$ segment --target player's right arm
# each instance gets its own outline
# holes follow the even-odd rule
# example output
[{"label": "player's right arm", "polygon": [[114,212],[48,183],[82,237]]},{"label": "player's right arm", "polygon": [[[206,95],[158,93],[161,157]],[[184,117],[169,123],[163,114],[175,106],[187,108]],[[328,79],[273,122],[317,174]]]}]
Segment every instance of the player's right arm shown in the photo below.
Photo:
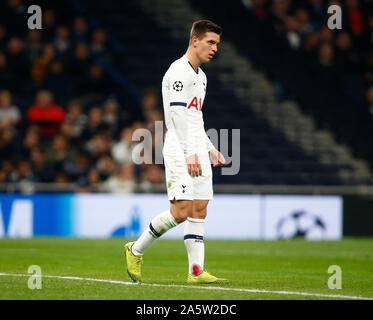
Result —
[{"label": "player's right arm", "polygon": [[188,90],[192,84],[192,80],[183,72],[173,72],[167,77],[166,84],[168,92],[169,110],[170,110],[169,114],[175,130],[178,137],[181,142],[186,160],[189,174],[193,176],[198,176],[202,174],[202,170],[197,153],[197,146],[199,127],[198,122],[194,121],[192,115],[187,109],[188,97]]}]

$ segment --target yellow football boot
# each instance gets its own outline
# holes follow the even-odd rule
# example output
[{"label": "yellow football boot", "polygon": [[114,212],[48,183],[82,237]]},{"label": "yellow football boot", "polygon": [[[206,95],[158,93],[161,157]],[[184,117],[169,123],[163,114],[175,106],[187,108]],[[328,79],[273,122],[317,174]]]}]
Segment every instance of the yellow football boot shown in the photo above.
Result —
[{"label": "yellow football boot", "polygon": [[143,257],[141,256],[135,256],[132,252],[132,247],[134,243],[135,242],[130,242],[126,244],[125,245],[125,253],[127,266],[127,270],[128,274],[133,281],[136,282],[140,282],[142,281],[141,274],[141,268],[143,261]]},{"label": "yellow football boot", "polygon": [[219,278],[216,277],[210,274],[206,271],[203,271],[202,273],[197,276],[195,276],[188,274],[187,281],[188,284],[207,284],[214,283],[218,284],[221,283],[225,283],[229,281],[227,279]]}]

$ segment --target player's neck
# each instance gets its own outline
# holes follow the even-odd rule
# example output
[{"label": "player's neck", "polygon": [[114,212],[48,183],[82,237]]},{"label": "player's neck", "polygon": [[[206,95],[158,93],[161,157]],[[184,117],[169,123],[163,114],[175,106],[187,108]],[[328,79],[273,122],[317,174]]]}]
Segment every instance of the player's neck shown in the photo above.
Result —
[{"label": "player's neck", "polygon": [[185,54],[185,55],[189,62],[192,66],[196,72],[201,64],[201,62],[199,58],[189,50],[189,47],[188,49]]}]

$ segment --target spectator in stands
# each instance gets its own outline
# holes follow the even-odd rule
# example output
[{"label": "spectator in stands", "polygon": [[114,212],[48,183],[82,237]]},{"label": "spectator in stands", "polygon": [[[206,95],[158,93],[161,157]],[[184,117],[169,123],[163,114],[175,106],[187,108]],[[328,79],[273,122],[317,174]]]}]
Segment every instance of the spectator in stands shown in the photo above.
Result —
[{"label": "spectator in stands", "polygon": [[95,134],[102,133],[107,127],[103,121],[103,113],[102,109],[98,106],[93,106],[89,112],[88,124],[87,125],[82,133],[82,136],[83,140],[87,141],[92,138]]},{"label": "spectator in stands", "polygon": [[318,61],[322,67],[329,68],[333,66],[334,64],[334,51],[333,47],[330,43],[326,42],[325,42],[320,46],[318,54]]},{"label": "spectator in stands", "polygon": [[115,90],[112,83],[106,76],[101,66],[97,64],[94,64],[90,66],[88,74],[86,77],[81,80],[79,87],[79,91],[84,98],[87,103],[100,103],[105,100],[106,95],[110,93]]},{"label": "spectator in stands", "polygon": [[72,148],[75,148],[80,147],[80,146],[82,142],[79,137],[76,137],[75,134],[75,129],[73,123],[65,119],[61,124],[59,132],[60,133],[65,136],[69,143]]},{"label": "spectator in stands", "polygon": [[98,171],[102,180],[107,180],[114,172],[116,168],[116,165],[112,157],[107,153],[105,154],[103,154],[98,160],[96,164],[96,168]]},{"label": "spectator in stands", "polygon": [[83,43],[79,43],[76,47],[73,56],[70,61],[69,66],[70,64],[70,72],[74,77],[77,81],[81,81],[86,74],[88,74],[91,63],[90,57],[90,53],[89,49],[87,45]]},{"label": "spectator in stands", "polygon": [[309,11],[311,15],[311,18],[313,26],[318,26],[321,24],[324,17],[327,11],[325,7],[324,9],[323,2],[323,0],[309,0],[308,2]]},{"label": "spectator in stands", "polygon": [[[2,107],[1,96],[5,91],[0,93],[0,159],[11,159],[16,164],[21,153],[24,158],[10,170],[7,165],[0,170],[0,181],[19,181],[20,177],[41,182],[78,182],[83,187],[101,183],[102,179],[112,177],[117,163],[131,163],[133,169],[131,153],[133,144],[131,127],[125,134],[129,150],[125,150],[123,143],[118,143],[117,148],[113,147],[113,135],[117,139],[118,129],[124,126],[124,114],[118,101],[110,98],[112,93],[118,90],[110,75],[91,59],[91,51],[109,61],[115,60],[115,53],[108,44],[106,31],[102,28],[94,30],[91,35],[85,17],[75,17],[71,30],[59,23],[71,23],[52,9],[43,8],[43,30],[28,30],[25,26],[28,17],[25,6],[21,0],[8,0],[9,4],[0,14],[1,18],[10,13],[7,19],[1,19],[0,32],[0,90],[5,89],[15,94],[15,101],[19,101],[22,106],[27,102],[30,106],[27,111],[28,128],[24,131],[19,124],[22,114],[9,111],[18,108],[7,102],[7,107]],[[154,132],[154,119],[162,119],[158,115],[159,103],[158,92],[152,88],[145,96],[143,102],[147,123],[138,122],[134,124],[134,128],[151,128]],[[82,90],[71,93],[65,91],[69,84],[75,81]],[[81,152],[87,154],[90,161],[86,162],[80,151],[75,159],[74,154],[80,147],[88,150]],[[80,100],[68,104],[68,114],[59,106],[64,106],[75,95]],[[36,88],[40,88],[36,95],[34,105],[28,101]],[[85,108],[92,108],[88,127],[88,117],[83,112],[83,103]],[[18,124],[21,136],[12,129]],[[131,119],[145,119],[140,116],[134,117],[131,109]],[[258,4],[265,0],[253,0]],[[136,108],[140,114],[142,109]],[[49,7],[55,7],[52,2]],[[20,162],[30,162],[27,165]],[[10,118],[14,120],[2,120]]]},{"label": "spectator in stands", "polygon": [[30,77],[29,76],[30,65],[27,59],[24,49],[24,44],[21,39],[17,37],[13,37],[8,41],[7,48],[7,62],[8,66],[12,73],[13,73],[18,77],[22,79]]},{"label": "spectator in stands", "polygon": [[88,173],[87,179],[90,186],[98,184],[102,182],[99,174],[98,170],[94,168],[91,168]]},{"label": "spectator in stands", "polygon": [[113,133],[116,133],[117,128],[118,129],[120,117],[119,112],[120,107],[118,102],[115,98],[110,98],[104,103],[103,110],[103,123],[107,124],[107,125]]},{"label": "spectator in stands", "polygon": [[[10,160],[3,160],[1,163],[0,177],[0,181],[3,182],[12,182],[16,180],[17,176],[15,164]],[[0,145],[2,140],[0,138]]]},{"label": "spectator in stands", "polygon": [[48,161],[49,161],[53,164],[57,171],[63,171],[64,163],[72,159],[75,155],[74,151],[70,148],[68,140],[61,134],[57,134],[54,138],[52,142],[52,145],[47,154],[48,156]]},{"label": "spectator in stands", "polygon": [[107,44],[106,33],[104,29],[100,28],[95,30],[94,30],[92,34],[92,39],[90,45],[90,49],[92,53],[92,54],[97,55],[102,58],[103,58],[105,62],[109,63],[113,63],[113,57],[111,53],[110,52],[109,48],[107,48]]},{"label": "spectator in stands", "polygon": [[25,44],[25,49],[27,56],[28,60],[31,61],[35,60],[40,54],[43,48],[43,43],[41,39],[41,32],[36,29],[32,29],[34,30],[29,30]]},{"label": "spectator in stands", "polygon": [[285,36],[288,43],[292,49],[299,49],[301,45],[301,37],[299,33],[299,24],[296,18],[292,16],[288,16],[284,19],[285,25]]},{"label": "spectator in stands", "polygon": [[336,48],[335,59],[337,64],[347,73],[358,73],[360,70],[360,58],[359,54],[353,47],[352,39],[349,33],[342,31],[337,35],[336,40]]},{"label": "spectator in stands", "polygon": [[289,1],[287,0],[274,0],[272,3],[270,13],[270,17],[272,22],[274,26],[276,31],[282,31],[283,20],[284,21],[288,14],[289,5]]},{"label": "spectator in stands", "polygon": [[43,147],[39,146],[36,146],[31,149],[30,156],[30,161],[32,170],[34,174],[35,178],[38,182],[53,182],[55,174],[54,169],[50,162],[47,161],[47,156],[45,151]]},{"label": "spectator in stands", "polygon": [[106,192],[119,193],[132,193],[135,191],[136,183],[134,172],[134,168],[133,164],[127,163],[123,163],[125,164],[120,165],[119,170],[106,181],[104,187]]},{"label": "spectator in stands", "polygon": [[6,126],[8,127],[1,128],[0,131],[0,159],[8,159],[16,154],[16,149],[17,147],[15,141],[16,143],[15,136],[15,129],[14,131],[12,127]]},{"label": "spectator in stands", "polygon": [[361,9],[359,5],[359,1],[357,0],[346,0],[347,17],[348,17],[350,27],[352,31],[356,36],[360,36],[362,34],[364,26],[363,17],[363,15]]},{"label": "spectator in stands", "polygon": [[320,41],[325,42],[333,43],[334,41],[333,35],[333,31],[330,29],[325,25],[323,26],[322,26],[319,33],[320,35]]},{"label": "spectator in stands", "polygon": [[164,173],[159,165],[153,164],[151,164],[146,166],[141,178],[140,188],[144,191],[147,192],[151,192],[154,185],[158,185],[164,183]]},{"label": "spectator in stands", "polygon": [[23,141],[21,154],[25,157],[28,158],[30,157],[30,153],[33,148],[40,146],[40,132],[38,127],[34,126],[31,126],[27,128]]},{"label": "spectator in stands", "polygon": [[159,109],[159,97],[157,92],[156,89],[149,87],[144,90],[142,101],[142,112],[145,118],[148,112],[157,109]]},{"label": "spectator in stands", "polygon": [[54,182],[57,184],[66,184],[70,182],[68,177],[65,173],[61,171],[62,172],[57,172],[55,176]]},{"label": "spectator in stands", "polygon": [[[8,176],[4,169],[1,166],[0,171],[0,183],[7,183],[8,181]],[[1,145],[1,141],[0,143]]]},{"label": "spectator in stands", "polygon": [[83,150],[79,150],[76,156],[75,157],[70,159],[64,163],[63,167],[64,171],[68,176],[71,181],[78,181],[84,177],[86,177],[91,166],[91,160],[89,155],[90,154]]},{"label": "spectator in stands", "polygon": [[5,20],[10,32],[12,33],[12,36],[22,36],[25,30],[24,23],[27,19],[27,9],[21,0],[7,0],[7,6],[3,15],[4,20]]},{"label": "spectator in stands", "polygon": [[156,121],[162,121],[163,119],[163,113],[159,109],[155,109],[148,112],[147,111],[146,118],[146,126],[149,130],[154,131]]},{"label": "spectator in stands", "polygon": [[132,140],[132,135],[133,131],[132,127],[126,127],[121,130],[120,140],[112,146],[111,153],[115,161],[120,164],[123,163],[131,163],[132,161],[132,150],[134,143]]},{"label": "spectator in stands", "polygon": [[40,56],[33,61],[31,69],[31,74],[34,84],[38,87],[42,86],[44,82],[45,77],[49,71],[50,65],[53,60],[55,56],[55,50],[53,45],[49,43],[45,45]]},{"label": "spectator in stands", "polygon": [[267,15],[264,5],[265,7],[265,0],[242,0],[242,2],[247,8],[249,10],[259,19],[264,19],[268,16]]},{"label": "spectator in stands", "polygon": [[303,43],[303,50],[307,53],[311,54],[313,56],[316,52],[318,47],[319,41],[319,33],[315,32],[311,32],[304,36]]},{"label": "spectator in stands", "polygon": [[68,56],[66,55],[68,54],[70,49],[71,49],[71,45],[69,37],[69,29],[65,26],[61,25],[59,26],[58,26],[55,33],[54,46],[58,55],[61,59],[63,59]]},{"label": "spectator in stands", "polygon": [[72,135],[76,138],[80,137],[87,124],[88,119],[87,115],[83,113],[83,107],[80,101],[76,100],[70,100],[68,104],[68,112],[66,116],[66,121],[68,121],[73,127],[74,135]]},{"label": "spectator in stands", "polygon": [[314,28],[311,23],[310,18],[308,11],[302,8],[298,8],[295,13],[295,17],[298,23],[299,27],[298,29],[299,33],[304,35],[310,33],[314,30]]},{"label": "spectator in stands", "polygon": [[70,98],[73,94],[75,89],[75,84],[73,79],[67,75],[64,69],[64,63],[60,60],[53,60],[50,64],[49,71],[45,78],[45,83],[44,88],[54,93],[55,100],[59,103],[62,104],[65,100]]},{"label": "spectator in stands", "polygon": [[56,26],[56,20],[55,13],[53,9],[47,9],[42,11],[43,13],[42,20],[43,30],[42,34],[44,42],[52,42],[54,38]]},{"label": "spectator in stands", "polygon": [[100,177],[96,169],[92,168],[89,171],[87,176],[82,176],[82,177],[78,179],[77,183],[78,185],[75,191],[75,192],[84,193],[91,192],[89,193],[96,192],[100,192],[105,190],[101,190],[101,186],[102,182],[101,183]]},{"label": "spectator in stands", "polygon": [[72,35],[73,41],[77,44],[81,44],[79,43],[85,42],[88,37],[89,31],[88,25],[86,20],[83,16],[79,16],[74,19],[73,24],[73,28]]},{"label": "spectator in stands", "polygon": [[6,127],[12,127],[16,126],[19,122],[21,118],[21,115],[18,107],[12,104],[12,97],[9,91],[5,90],[1,90],[3,91],[0,91],[0,129]]},{"label": "spectator in stands", "polygon": [[91,139],[87,141],[85,145],[85,149],[89,152],[91,156],[94,160],[98,160],[100,157],[109,153],[111,148],[111,142],[106,139],[104,135],[101,133],[96,133]]},{"label": "spectator in stands", "polygon": [[18,162],[17,169],[17,177],[15,181],[13,182],[37,182],[37,179],[32,171],[31,165],[30,164],[27,160],[23,159]]},{"label": "spectator in stands", "polygon": [[43,138],[47,138],[52,137],[58,132],[60,123],[64,120],[66,113],[59,105],[54,104],[53,100],[53,96],[50,91],[44,90],[40,90],[37,94],[35,103],[30,107],[27,114],[28,120],[30,123],[38,125],[40,129],[40,133]]}]

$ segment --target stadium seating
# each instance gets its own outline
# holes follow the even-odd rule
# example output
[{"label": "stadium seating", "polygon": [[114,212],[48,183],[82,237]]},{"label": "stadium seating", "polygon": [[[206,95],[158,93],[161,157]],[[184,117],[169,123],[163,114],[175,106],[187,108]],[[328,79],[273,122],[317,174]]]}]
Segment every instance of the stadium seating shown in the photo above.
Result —
[{"label": "stadium seating", "polygon": [[[85,109],[86,114],[97,103],[102,103],[113,94],[130,117],[119,125],[124,126],[134,121],[144,119],[141,110],[141,90],[147,87],[155,87],[159,95],[162,77],[171,62],[185,53],[188,41],[188,31],[194,18],[209,17],[224,26],[223,43],[215,61],[204,67],[208,77],[208,87],[204,110],[205,128],[228,129],[240,129],[240,171],[238,175],[228,176],[216,175],[214,182],[220,184],[295,185],[348,185],[372,183],[371,173],[364,163],[354,158],[346,149],[336,143],[327,128],[320,132],[320,126],[302,114],[290,100],[278,101],[265,83],[278,78],[294,96],[303,96],[298,102],[323,124],[327,123],[328,117],[336,114],[335,109],[328,109],[324,106],[331,103],[333,91],[325,91],[326,86],[316,76],[308,77],[315,69],[306,70],[292,80],[290,74],[303,69],[296,65],[304,63],[300,55],[286,56],[287,52],[282,46],[274,47],[265,46],[270,29],[257,24],[239,2],[232,2],[228,15],[217,5],[212,5],[210,1],[200,2],[183,0],[173,1],[155,1],[152,7],[145,1],[125,1],[73,0],[63,6],[52,0],[49,5],[58,13],[62,12],[61,21],[71,25],[74,17],[83,16],[88,21],[91,32],[101,27],[106,33],[108,47],[104,54],[91,54],[91,63],[100,65],[104,70],[109,88],[101,100],[88,103]],[[26,77],[20,81],[26,81],[21,90],[16,90],[15,101],[25,111],[32,103],[37,89],[30,78]],[[70,95],[60,94],[59,103],[65,108],[70,99],[82,95],[76,76],[68,69],[66,75],[73,88]],[[356,141],[343,130],[336,132],[338,142]],[[343,112],[338,114],[338,121],[343,121],[347,128],[354,126],[346,119],[357,119]],[[302,85],[322,90],[317,98],[311,88],[304,89]],[[349,102],[343,98],[337,100],[342,109]],[[236,15],[235,24],[231,24],[232,15]],[[119,140],[119,131],[115,132],[114,139]],[[143,169],[139,167],[136,172],[139,177]],[[241,30],[245,30],[245,41],[243,41]],[[23,130],[28,126],[21,126],[21,134],[25,134]],[[192,4],[199,13],[191,11]],[[22,123],[28,125],[24,118]]]}]

